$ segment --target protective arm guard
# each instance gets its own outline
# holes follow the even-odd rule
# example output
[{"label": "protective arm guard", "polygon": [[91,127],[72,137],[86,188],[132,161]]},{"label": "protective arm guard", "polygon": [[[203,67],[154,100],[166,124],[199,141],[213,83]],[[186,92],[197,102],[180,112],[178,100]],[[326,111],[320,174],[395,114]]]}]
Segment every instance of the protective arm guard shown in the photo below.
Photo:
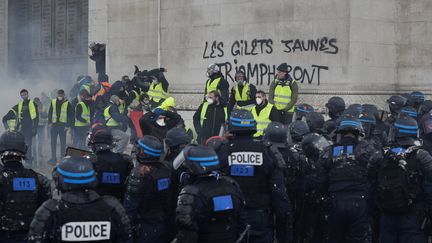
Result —
[{"label": "protective arm guard", "polygon": [[273,212],[276,218],[276,222],[275,226],[276,230],[276,237],[279,242],[288,242],[292,241],[293,237],[293,219],[290,202],[285,185],[285,180],[282,171],[276,168],[271,175],[269,183],[272,196],[272,202]]},{"label": "protective arm guard", "polygon": [[125,242],[126,241],[132,238],[133,231],[130,220],[126,213],[125,209],[123,207],[117,199],[111,196],[104,196],[102,197],[103,201],[113,208],[112,216],[112,220],[114,225],[115,226],[113,230],[116,234],[116,239],[122,238]]},{"label": "protective arm guard", "polygon": [[181,192],[179,196],[176,211],[176,217],[175,221],[178,228],[177,239],[177,243],[194,243],[198,242],[198,232],[199,228],[197,220],[198,210],[196,203],[198,194],[198,188],[191,186],[186,186]]},{"label": "protective arm guard", "polygon": [[40,184],[40,191],[39,202],[42,203],[51,198],[51,184],[50,186],[51,181],[46,177],[40,174],[38,174],[38,180]]},{"label": "protective arm guard", "polygon": [[35,215],[30,225],[29,229],[28,242],[45,242],[49,239],[52,239],[55,235],[58,226],[55,224],[55,220],[53,216],[59,209],[58,201],[50,199],[42,204],[40,208],[35,212]]},{"label": "protective arm guard", "polygon": [[136,219],[138,213],[139,203],[143,194],[142,188],[144,183],[144,181],[139,172],[139,167],[138,167],[133,170],[132,171],[128,178],[126,182],[126,191],[123,205],[127,215],[132,223],[135,224]]}]

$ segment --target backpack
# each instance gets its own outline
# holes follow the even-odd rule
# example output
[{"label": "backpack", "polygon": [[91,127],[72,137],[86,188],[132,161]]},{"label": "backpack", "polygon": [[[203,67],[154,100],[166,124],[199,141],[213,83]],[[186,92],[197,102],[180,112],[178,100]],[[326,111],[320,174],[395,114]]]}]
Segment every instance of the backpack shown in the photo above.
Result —
[{"label": "backpack", "polygon": [[410,149],[394,148],[387,152],[383,163],[378,174],[377,189],[375,199],[378,206],[382,212],[394,214],[405,213],[411,209],[413,205],[420,188],[416,180],[417,176],[413,169],[409,167],[407,162],[409,157],[413,154],[414,150]]}]

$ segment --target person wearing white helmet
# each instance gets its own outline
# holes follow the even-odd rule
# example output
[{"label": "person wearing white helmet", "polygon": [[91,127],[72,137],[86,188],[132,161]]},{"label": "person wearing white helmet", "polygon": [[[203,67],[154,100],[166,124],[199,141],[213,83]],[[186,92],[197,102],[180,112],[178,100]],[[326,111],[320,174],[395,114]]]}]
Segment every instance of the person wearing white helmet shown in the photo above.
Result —
[{"label": "person wearing white helmet", "polygon": [[212,91],[218,91],[221,97],[224,102],[228,102],[229,90],[229,85],[227,81],[222,74],[219,67],[216,63],[211,63],[207,68],[206,74],[208,78],[206,82],[205,93],[204,100],[206,100],[206,95]]}]

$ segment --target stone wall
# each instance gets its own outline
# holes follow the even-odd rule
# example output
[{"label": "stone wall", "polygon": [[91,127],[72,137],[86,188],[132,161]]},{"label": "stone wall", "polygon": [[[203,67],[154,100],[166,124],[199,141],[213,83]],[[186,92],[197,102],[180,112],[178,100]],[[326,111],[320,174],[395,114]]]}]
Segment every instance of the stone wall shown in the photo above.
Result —
[{"label": "stone wall", "polygon": [[245,70],[251,82],[261,89],[268,90],[268,84],[274,77],[276,66],[282,62],[287,62],[291,67],[291,75],[300,82],[301,96],[299,100],[320,106],[332,95],[342,95],[351,103],[373,102],[383,106],[389,94],[420,89],[430,93],[432,89],[428,79],[431,73],[432,3],[427,0],[416,1],[412,0],[311,0],[307,1],[291,0],[138,0],[90,0],[89,41],[105,41],[108,46],[107,58],[108,72],[113,82],[125,74],[133,75],[133,64],[145,70],[159,65],[168,69],[166,75],[170,83],[170,88],[182,108],[193,109],[199,104],[202,96],[194,94],[203,93],[206,66],[213,62],[219,63],[230,84],[236,70]]}]

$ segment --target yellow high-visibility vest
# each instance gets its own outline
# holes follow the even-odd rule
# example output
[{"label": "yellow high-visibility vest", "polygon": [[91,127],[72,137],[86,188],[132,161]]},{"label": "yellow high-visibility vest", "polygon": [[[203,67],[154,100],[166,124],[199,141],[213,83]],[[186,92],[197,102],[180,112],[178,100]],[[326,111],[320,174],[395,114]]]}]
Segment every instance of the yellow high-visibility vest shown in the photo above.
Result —
[{"label": "yellow high-visibility vest", "polygon": [[207,94],[211,92],[211,91],[215,91],[219,92],[219,94],[221,93],[219,89],[218,88],[219,83],[221,79],[221,77],[220,77],[216,79],[211,82],[211,79],[208,79],[206,83],[206,86]]},{"label": "yellow high-visibility vest", "polygon": [[[58,121],[62,123],[67,123],[67,112],[69,101],[68,102],[67,100],[62,103],[60,112],[60,116]],[[52,123],[56,123],[57,121],[57,111],[56,113],[57,105],[57,99],[53,99],[51,104],[52,106]]]},{"label": "yellow high-visibility vest", "polygon": [[[30,117],[32,120],[36,119],[37,115],[36,108],[34,103],[33,100],[29,100],[29,109]],[[20,101],[18,105],[18,123],[21,123],[22,117],[22,109],[24,101]]]},{"label": "yellow high-visibility vest", "polygon": [[258,115],[256,110],[256,106],[253,107],[252,112],[253,116],[257,123],[257,131],[254,135],[254,137],[259,137],[264,135],[264,131],[267,127],[271,121],[270,118],[271,111],[273,107],[273,105],[268,103],[265,108],[261,110],[259,115]]},{"label": "yellow high-visibility vest", "polygon": [[18,121],[17,112],[13,109],[10,110],[14,113],[15,117],[15,118],[7,120],[8,130],[12,131],[16,131],[17,129],[17,123],[18,123],[17,119]]},{"label": "yellow high-visibility vest", "polygon": [[[276,109],[281,110],[285,109],[290,102],[291,102],[292,92],[291,87],[288,85],[282,86],[284,85],[277,84],[274,91],[274,107],[275,105]],[[288,111],[290,112],[294,112],[295,106],[294,106]]]},{"label": "yellow high-visibility vest", "polygon": [[106,124],[106,126],[111,127],[115,127],[119,126],[119,124],[116,120],[115,121],[112,117],[109,111],[111,106],[113,105],[111,104],[107,106],[104,110],[104,117]]},{"label": "yellow high-visibility vest", "polygon": [[[250,100],[250,94],[249,92],[250,84],[248,84],[244,85],[241,94],[239,91],[238,85],[237,83],[234,90],[235,92],[235,98],[236,102],[241,101],[246,101]],[[243,109],[251,111],[251,110],[254,106],[254,104],[247,105],[243,106],[239,106],[238,103],[237,103],[235,107],[237,109]]]},{"label": "yellow high-visibility vest", "polygon": [[[201,110],[200,117],[200,123],[202,127],[204,122],[204,121],[206,118],[206,114],[209,104],[206,102],[204,102]],[[225,121],[228,119],[228,114],[227,107],[224,107]]]},{"label": "yellow high-visibility vest", "polygon": [[158,102],[162,99],[167,99],[165,98],[169,97],[169,92],[165,92],[162,86],[162,83],[160,83],[156,84],[152,83],[149,88],[149,89],[147,93],[149,96],[150,100],[152,100],[156,102]]},{"label": "yellow high-visibility vest", "polygon": [[80,106],[82,107],[82,111],[81,116],[86,122],[82,122],[75,118],[75,126],[79,127],[90,126],[90,107],[85,103],[81,101],[81,102],[78,103],[75,109],[75,113],[76,111],[78,106]]}]

